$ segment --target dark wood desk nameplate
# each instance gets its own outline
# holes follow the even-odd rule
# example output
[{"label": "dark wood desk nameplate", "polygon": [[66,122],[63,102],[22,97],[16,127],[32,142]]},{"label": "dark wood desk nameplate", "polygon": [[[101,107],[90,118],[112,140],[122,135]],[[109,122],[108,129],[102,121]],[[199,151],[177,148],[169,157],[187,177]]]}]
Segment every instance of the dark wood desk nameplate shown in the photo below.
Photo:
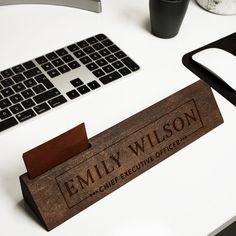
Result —
[{"label": "dark wood desk nameplate", "polygon": [[[210,88],[204,81],[199,81],[157,103],[99,134],[89,139],[87,144],[84,132],[79,132],[81,136],[77,140],[83,140],[84,144],[77,151],[84,151],[68,159],[63,156],[62,161],[56,161],[60,164],[48,170],[45,166],[39,167],[39,176],[35,177],[34,173],[30,174],[26,173],[20,177],[20,181],[23,194],[25,200],[41,221],[47,230],[50,230],[62,223],[112,192],[168,157],[194,141],[219,125],[223,123],[223,120]],[[33,158],[35,149],[23,155],[26,162]],[[52,158],[46,154],[42,156],[42,150],[45,145],[40,145],[40,158],[43,160]],[[56,143],[61,142],[63,138],[69,139],[68,132],[66,137],[63,135],[57,139]],[[55,149],[55,143],[52,139],[52,143],[46,143],[47,148],[52,144],[51,149]],[[55,158],[56,152],[51,155]],[[84,150],[88,146],[88,142],[90,145],[88,149]],[[73,137],[75,141],[77,137]]]}]

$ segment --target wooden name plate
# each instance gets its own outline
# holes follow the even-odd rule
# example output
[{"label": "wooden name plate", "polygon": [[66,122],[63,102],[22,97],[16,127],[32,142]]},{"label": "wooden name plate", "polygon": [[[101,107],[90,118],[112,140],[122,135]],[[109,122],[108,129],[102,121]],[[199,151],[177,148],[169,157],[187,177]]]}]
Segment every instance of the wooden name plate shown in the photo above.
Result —
[{"label": "wooden name plate", "polygon": [[30,179],[27,173],[19,177],[23,194],[25,200],[39,218],[48,231],[59,225],[120,187],[176,152],[224,122],[216,103],[210,87],[204,81],[199,81],[146,109],[101,133],[89,139],[90,147],[81,153],[42,174],[34,179]]}]

